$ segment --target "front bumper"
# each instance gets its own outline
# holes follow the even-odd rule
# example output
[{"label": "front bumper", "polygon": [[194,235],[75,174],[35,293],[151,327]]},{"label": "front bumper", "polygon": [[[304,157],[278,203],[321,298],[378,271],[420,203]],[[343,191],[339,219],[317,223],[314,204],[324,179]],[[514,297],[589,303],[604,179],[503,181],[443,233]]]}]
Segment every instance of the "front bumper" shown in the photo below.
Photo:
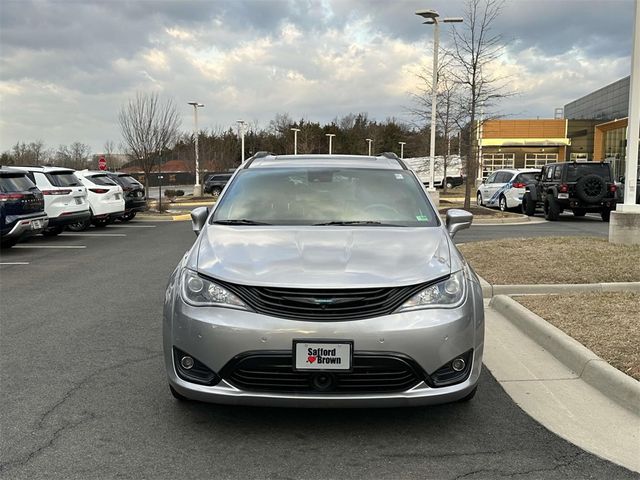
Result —
[{"label": "front bumper", "polygon": [[[400,313],[361,320],[326,322],[289,320],[234,309],[207,307],[193,307],[184,303],[178,294],[165,304],[163,330],[165,365],[170,385],[183,396],[202,401],[226,404],[308,407],[375,407],[425,405],[452,402],[467,396],[476,386],[481,370],[484,334],[484,317],[481,291],[476,283],[468,283],[467,298],[463,305],[454,309],[434,309]],[[467,378],[457,384],[443,387],[431,387],[423,380],[405,391],[384,393],[281,393],[243,390],[233,385],[225,375],[223,369],[233,358],[246,352],[292,351],[292,339],[354,340],[354,352],[397,352],[408,357],[426,373],[431,374],[447,362],[464,352],[473,349],[470,372]],[[187,381],[177,374],[173,357],[174,347],[188,353],[216,373],[221,373],[223,379],[214,386],[203,385]]]}]

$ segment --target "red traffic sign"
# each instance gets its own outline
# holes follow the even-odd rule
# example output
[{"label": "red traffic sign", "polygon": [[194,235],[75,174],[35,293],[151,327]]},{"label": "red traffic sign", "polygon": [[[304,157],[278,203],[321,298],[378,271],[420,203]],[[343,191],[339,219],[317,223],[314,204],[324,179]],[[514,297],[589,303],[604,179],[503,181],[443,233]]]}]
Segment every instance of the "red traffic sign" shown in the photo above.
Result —
[{"label": "red traffic sign", "polygon": [[103,171],[106,170],[107,170],[107,163],[105,158],[104,157],[100,157],[98,163],[99,170]]}]

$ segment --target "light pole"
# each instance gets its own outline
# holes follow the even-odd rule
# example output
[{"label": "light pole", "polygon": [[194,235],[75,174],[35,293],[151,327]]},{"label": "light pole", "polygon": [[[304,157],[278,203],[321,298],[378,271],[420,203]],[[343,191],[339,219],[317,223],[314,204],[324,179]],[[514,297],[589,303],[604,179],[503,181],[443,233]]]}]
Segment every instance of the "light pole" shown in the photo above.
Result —
[{"label": "light pole", "polygon": [[298,128],[291,128],[291,129],[294,133],[294,155],[297,155],[297,134],[302,130]]},{"label": "light pole", "polygon": [[332,138],[336,136],[336,135],[331,133],[326,135],[329,139],[329,155],[333,154],[332,153]]},{"label": "light pole", "polygon": [[372,152],[372,144],[373,140],[369,138],[366,138],[368,139],[364,139],[368,142],[368,155],[371,156]]},{"label": "light pole", "polygon": [[195,101],[188,102],[188,104],[194,107],[194,125],[195,147],[195,181],[193,197],[202,196],[202,188],[200,184],[199,167],[199,156],[198,139],[199,135],[198,126],[198,114],[197,112],[198,108],[204,107],[204,104],[201,104]]},{"label": "light pole", "polygon": [[239,131],[241,139],[241,163],[244,163],[245,159],[245,130],[244,132],[245,121],[241,120],[239,120],[236,122],[239,126]]},{"label": "light pole", "polygon": [[400,154],[401,152],[400,158],[403,159],[404,157],[404,144],[405,146],[406,142],[397,142],[400,144],[401,150]]},{"label": "light pole", "polygon": [[[427,20],[423,24],[434,24],[434,44],[432,82],[432,98],[430,142],[430,166],[429,191],[433,193],[435,192],[434,184],[435,180],[435,169],[434,165],[435,161],[436,120],[437,89],[438,71],[437,73],[438,63],[439,37],[439,21],[438,23],[439,14],[434,10],[420,10],[415,12],[415,14],[422,17]],[[457,23],[464,22],[462,18],[443,18],[442,21],[446,23]]]}]

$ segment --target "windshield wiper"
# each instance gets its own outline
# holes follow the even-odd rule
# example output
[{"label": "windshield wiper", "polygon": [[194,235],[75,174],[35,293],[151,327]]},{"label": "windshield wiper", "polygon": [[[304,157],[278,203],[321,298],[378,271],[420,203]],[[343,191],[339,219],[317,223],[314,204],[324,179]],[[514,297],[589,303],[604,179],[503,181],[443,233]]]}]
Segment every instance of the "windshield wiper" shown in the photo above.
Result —
[{"label": "windshield wiper", "polygon": [[263,222],[247,219],[228,219],[226,220],[217,220],[213,222],[213,224],[230,225],[270,225],[269,223]]},{"label": "windshield wiper", "polygon": [[340,225],[348,226],[357,225],[368,225],[385,226],[400,227],[404,227],[404,225],[392,224],[383,223],[378,221],[366,221],[333,221],[313,224],[313,226],[317,226]]}]

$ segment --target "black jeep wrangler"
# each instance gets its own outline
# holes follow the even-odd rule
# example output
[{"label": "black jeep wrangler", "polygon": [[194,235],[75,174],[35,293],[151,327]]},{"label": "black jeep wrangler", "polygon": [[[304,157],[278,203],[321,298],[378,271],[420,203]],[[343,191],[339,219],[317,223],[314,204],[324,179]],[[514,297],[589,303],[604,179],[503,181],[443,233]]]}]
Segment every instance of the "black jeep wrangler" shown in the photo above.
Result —
[{"label": "black jeep wrangler", "polygon": [[522,200],[522,210],[526,215],[533,216],[537,208],[542,208],[546,219],[552,221],[558,220],[560,214],[566,209],[570,209],[575,216],[583,216],[589,212],[600,212],[603,221],[609,221],[611,211],[615,210],[617,200],[616,189],[611,170],[610,164],[597,162],[563,162],[548,164],[543,167],[541,174],[536,176],[536,182],[526,185],[526,190]]}]

